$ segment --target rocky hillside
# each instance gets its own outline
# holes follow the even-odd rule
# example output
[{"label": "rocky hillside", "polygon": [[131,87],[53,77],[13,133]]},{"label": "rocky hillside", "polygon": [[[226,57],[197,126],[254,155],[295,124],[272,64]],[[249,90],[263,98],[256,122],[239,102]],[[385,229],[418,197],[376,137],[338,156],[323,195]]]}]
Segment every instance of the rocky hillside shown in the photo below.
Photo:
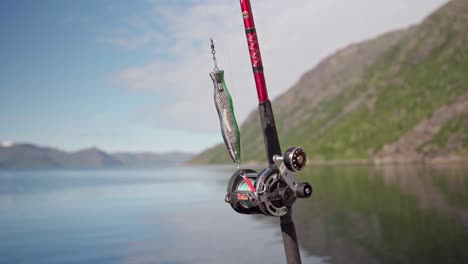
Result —
[{"label": "rocky hillside", "polygon": [[[468,157],[468,0],[453,0],[427,18],[419,25],[387,34],[365,42],[348,46],[322,61],[317,67],[304,74],[292,88],[272,102],[282,147],[297,145],[303,146],[312,160],[372,160],[378,162],[395,162],[449,160]],[[265,161],[264,149],[257,111],[253,111],[241,127],[244,159],[252,161]],[[193,159],[192,163],[226,163],[230,162],[223,145],[218,145],[201,153]]]}]

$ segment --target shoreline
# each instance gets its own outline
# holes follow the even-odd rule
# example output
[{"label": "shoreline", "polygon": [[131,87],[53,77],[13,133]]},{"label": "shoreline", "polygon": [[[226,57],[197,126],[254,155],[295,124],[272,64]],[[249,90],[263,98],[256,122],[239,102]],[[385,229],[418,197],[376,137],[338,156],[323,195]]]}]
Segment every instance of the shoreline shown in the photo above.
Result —
[{"label": "shoreline", "polygon": [[[361,165],[386,166],[390,165],[399,166],[416,165],[414,166],[429,165],[433,166],[454,165],[468,165],[468,157],[449,156],[449,157],[426,158],[418,159],[408,159],[391,157],[387,158],[382,158],[354,160],[308,160],[306,165],[307,167],[320,166],[331,166],[354,165]],[[187,162],[182,165],[189,166],[208,166],[231,165],[231,163],[195,163]],[[259,166],[267,166],[267,162],[251,161],[243,163],[243,167],[252,166],[252,167]]]}]

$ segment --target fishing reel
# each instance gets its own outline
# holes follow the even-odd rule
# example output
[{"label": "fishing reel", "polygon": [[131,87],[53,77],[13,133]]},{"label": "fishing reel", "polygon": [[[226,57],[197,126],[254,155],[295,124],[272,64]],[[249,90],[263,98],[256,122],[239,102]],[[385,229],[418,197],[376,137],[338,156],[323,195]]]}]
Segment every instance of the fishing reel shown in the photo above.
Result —
[{"label": "fishing reel", "polygon": [[273,158],[275,164],[274,168],[267,168],[259,173],[250,169],[242,169],[235,172],[229,180],[225,201],[237,212],[243,214],[261,214],[279,217],[286,215],[297,198],[307,198],[311,196],[312,192],[312,186],[306,182],[302,183],[295,177],[294,172],[299,172],[306,166],[306,155],[303,149],[298,147],[292,147],[287,150],[283,156],[275,155]]}]

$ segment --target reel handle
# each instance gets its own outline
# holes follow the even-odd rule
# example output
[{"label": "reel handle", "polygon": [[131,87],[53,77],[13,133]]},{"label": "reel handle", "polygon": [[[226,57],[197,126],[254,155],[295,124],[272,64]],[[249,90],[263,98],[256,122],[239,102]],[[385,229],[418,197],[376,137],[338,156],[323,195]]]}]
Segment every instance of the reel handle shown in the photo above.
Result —
[{"label": "reel handle", "polygon": [[276,155],[273,158],[274,161],[282,177],[285,182],[298,198],[306,198],[310,197],[313,191],[312,186],[306,182],[300,183],[296,177],[295,177],[293,172],[297,172],[302,170],[306,164],[306,156],[305,152],[302,148],[298,147],[290,147],[285,153],[283,157]]},{"label": "reel handle", "polygon": [[288,149],[287,149],[284,155],[283,156],[283,160],[286,166],[290,171],[297,172],[301,171],[306,165],[307,160],[305,151],[302,148],[298,147],[292,147]]}]

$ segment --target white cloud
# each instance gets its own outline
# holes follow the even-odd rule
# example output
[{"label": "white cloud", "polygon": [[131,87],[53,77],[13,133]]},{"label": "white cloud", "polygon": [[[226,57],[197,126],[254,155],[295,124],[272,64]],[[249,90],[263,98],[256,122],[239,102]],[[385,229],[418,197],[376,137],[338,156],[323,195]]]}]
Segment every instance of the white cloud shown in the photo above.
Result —
[{"label": "white cloud", "polygon": [[152,42],[153,38],[152,34],[148,33],[141,35],[128,37],[124,38],[119,37],[103,36],[98,37],[98,42],[113,44],[124,48],[131,49],[135,49]]},{"label": "white cloud", "polygon": [[159,25],[154,23],[150,20],[146,20],[140,17],[134,17],[126,18],[126,22],[124,27],[116,28],[112,30],[108,33],[101,35],[97,37],[97,41],[101,43],[106,43],[115,45],[123,48],[130,49],[134,49],[151,46],[157,45],[159,43],[166,41],[165,36],[158,31]]},{"label": "white cloud", "polygon": [[[206,0],[202,1],[192,1],[185,7],[164,4],[160,1],[149,1],[153,6],[153,15],[149,17],[139,17],[128,24],[129,30],[137,28],[139,35],[121,36],[104,40],[124,47],[136,48],[145,45],[154,45],[159,51],[151,63],[141,66],[134,66],[115,74],[113,79],[129,89],[151,91],[170,96],[174,101],[149,107],[160,125],[168,127],[212,131],[218,128],[216,113],[212,100],[213,87],[208,74],[213,68],[209,46],[209,37],[214,36],[216,40],[217,54],[219,66],[226,71],[226,81],[234,100],[236,113],[240,122],[244,120],[249,112],[256,108],[257,100],[241,16],[239,4],[234,1]],[[430,12],[445,2],[445,0],[401,0],[387,1],[365,0],[319,0],[315,1],[303,0],[287,1],[257,0],[252,2],[270,96],[272,98],[287,90],[305,71],[311,69],[321,59],[340,48],[352,42],[360,41],[390,30],[418,22]],[[156,24],[163,27],[158,29],[150,27]]]}]

